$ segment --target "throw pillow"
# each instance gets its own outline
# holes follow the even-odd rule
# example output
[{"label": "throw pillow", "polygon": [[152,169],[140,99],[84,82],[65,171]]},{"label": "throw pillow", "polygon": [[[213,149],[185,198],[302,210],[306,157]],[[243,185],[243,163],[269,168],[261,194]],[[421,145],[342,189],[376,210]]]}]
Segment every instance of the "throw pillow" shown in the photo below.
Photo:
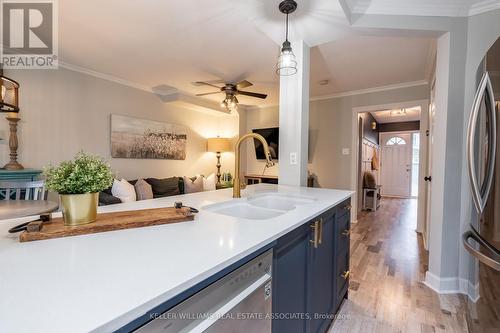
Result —
[{"label": "throw pillow", "polygon": [[153,199],[153,195],[152,186],[149,184],[143,179],[139,179],[134,185],[137,197],[137,200],[144,200]]},{"label": "throw pillow", "polygon": [[112,190],[111,188],[112,195],[120,199],[123,203],[136,201],[136,194],[134,186],[132,185],[124,179],[120,180],[115,179],[113,183]]},{"label": "throw pillow", "polygon": [[216,177],[214,173],[213,173],[207,177],[203,177],[203,191],[209,191],[216,190]]},{"label": "throw pillow", "polygon": [[99,204],[100,206],[117,204],[121,203],[121,200],[118,198],[109,193],[103,191],[99,193]]},{"label": "throw pillow", "polygon": [[169,178],[161,179],[152,178],[148,178],[144,180],[153,187],[152,188],[154,198],[166,197],[180,194],[179,185],[179,177],[173,177]]},{"label": "throw pillow", "polygon": [[184,176],[183,179],[184,179],[185,191],[186,194],[191,193],[202,192],[203,190],[203,179],[202,177],[198,177],[193,181],[188,177]]}]

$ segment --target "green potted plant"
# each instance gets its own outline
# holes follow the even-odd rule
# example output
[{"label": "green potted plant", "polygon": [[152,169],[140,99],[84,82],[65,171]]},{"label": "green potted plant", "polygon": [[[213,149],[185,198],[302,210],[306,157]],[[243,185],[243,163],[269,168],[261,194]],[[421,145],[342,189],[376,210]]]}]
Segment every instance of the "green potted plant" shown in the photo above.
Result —
[{"label": "green potted plant", "polygon": [[45,168],[44,173],[46,180],[46,188],[59,194],[62,207],[63,218],[66,225],[71,226],[79,225],[94,222],[97,216],[98,196],[99,192],[111,186],[113,181],[113,175],[110,166],[99,157],[79,152],[72,161],[63,161],[57,167],[49,166]]}]

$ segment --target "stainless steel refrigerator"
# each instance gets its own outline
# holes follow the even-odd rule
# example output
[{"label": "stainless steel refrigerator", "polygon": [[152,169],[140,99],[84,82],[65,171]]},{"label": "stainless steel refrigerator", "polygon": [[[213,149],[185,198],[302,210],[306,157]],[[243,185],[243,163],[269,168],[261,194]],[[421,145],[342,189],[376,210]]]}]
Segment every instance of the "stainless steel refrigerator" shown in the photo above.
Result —
[{"label": "stainless steel refrigerator", "polygon": [[471,332],[500,332],[500,117],[499,113],[500,101],[500,38],[489,51],[478,70],[477,80],[478,86],[468,126],[467,143],[467,163],[471,190],[473,199],[470,229],[463,234],[462,238],[464,247],[471,253],[474,259],[469,264],[469,294],[467,308],[467,322]]}]

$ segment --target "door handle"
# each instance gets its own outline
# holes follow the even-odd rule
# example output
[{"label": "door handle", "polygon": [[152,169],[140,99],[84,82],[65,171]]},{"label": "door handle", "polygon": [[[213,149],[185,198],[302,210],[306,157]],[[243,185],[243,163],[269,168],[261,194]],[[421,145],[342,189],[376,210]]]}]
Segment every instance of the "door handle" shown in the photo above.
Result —
[{"label": "door handle", "polygon": [[490,267],[500,272],[500,262],[475,249],[473,245],[469,243],[469,239],[471,238],[490,252],[497,255],[500,259],[500,254],[488,244],[474,233],[471,231],[467,231],[462,235],[462,239],[464,247],[475,257],[480,261]]},{"label": "door handle", "polygon": [[425,176],[424,179],[424,181],[431,182],[432,182],[432,176]]},{"label": "door handle", "polygon": [[342,273],[341,276],[342,278],[346,280],[347,280],[350,274],[350,271],[344,271],[343,275]]},{"label": "door handle", "polygon": [[318,220],[313,223],[309,226],[313,229],[313,239],[308,240],[313,244],[314,248],[318,248],[318,246],[320,243],[320,221]]},{"label": "door handle", "polygon": [[342,234],[343,236],[348,237],[350,236],[350,230],[347,229],[343,231]]},{"label": "door handle", "polygon": [[353,205],[348,204],[343,207],[345,210],[351,210],[352,206]]},{"label": "door handle", "polygon": [[[474,99],[473,108],[469,120],[467,132],[467,147],[466,151],[467,155],[467,162],[469,178],[473,200],[477,211],[482,213],[486,205],[486,200],[489,194],[492,185],[495,163],[497,130],[496,125],[496,116],[495,101],[491,81],[487,72],[485,72],[482,78]],[[475,156],[475,149],[474,140],[476,136],[476,127],[483,97],[485,98],[489,120],[489,133],[490,143],[488,146],[488,158],[485,177],[484,184],[480,184],[476,173],[476,166],[474,162]]]}]

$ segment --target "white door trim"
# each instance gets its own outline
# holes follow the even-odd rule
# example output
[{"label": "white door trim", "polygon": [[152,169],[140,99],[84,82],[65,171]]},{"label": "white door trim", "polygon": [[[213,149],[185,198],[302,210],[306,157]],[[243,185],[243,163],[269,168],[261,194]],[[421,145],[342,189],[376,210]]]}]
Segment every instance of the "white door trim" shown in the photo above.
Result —
[{"label": "white door trim", "polygon": [[[428,113],[429,107],[429,99],[424,99],[422,100],[414,100],[405,102],[374,105],[355,107],[352,108],[352,131],[351,152],[356,151],[359,143],[357,132],[358,130],[358,113],[369,112],[385,109],[392,109],[404,107],[408,108],[416,106],[420,106],[421,110],[421,123],[422,125],[422,114]],[[417,227],[416,231],[420,233],[424,230],[425,216],[425,200],[421,200],[425,197],[425,193],[421,192],[426,188],[422,177],[419,177],[419,195],[417,213]],[[419,175],[426,175],[426,170],[425,166],[427,159],[427,151],[426,142],[425,129],[421,125],[420,134],[421,141]],[[352,191],[357,191],[358,185],[357,167],[352,167],[351,172],[350,187]],[[353,195],[353,208],[351,211],[351,217],[352,221],[357,221],[357,197]],[[358,153],[351,155],[351,166],[358,166]]]}]

